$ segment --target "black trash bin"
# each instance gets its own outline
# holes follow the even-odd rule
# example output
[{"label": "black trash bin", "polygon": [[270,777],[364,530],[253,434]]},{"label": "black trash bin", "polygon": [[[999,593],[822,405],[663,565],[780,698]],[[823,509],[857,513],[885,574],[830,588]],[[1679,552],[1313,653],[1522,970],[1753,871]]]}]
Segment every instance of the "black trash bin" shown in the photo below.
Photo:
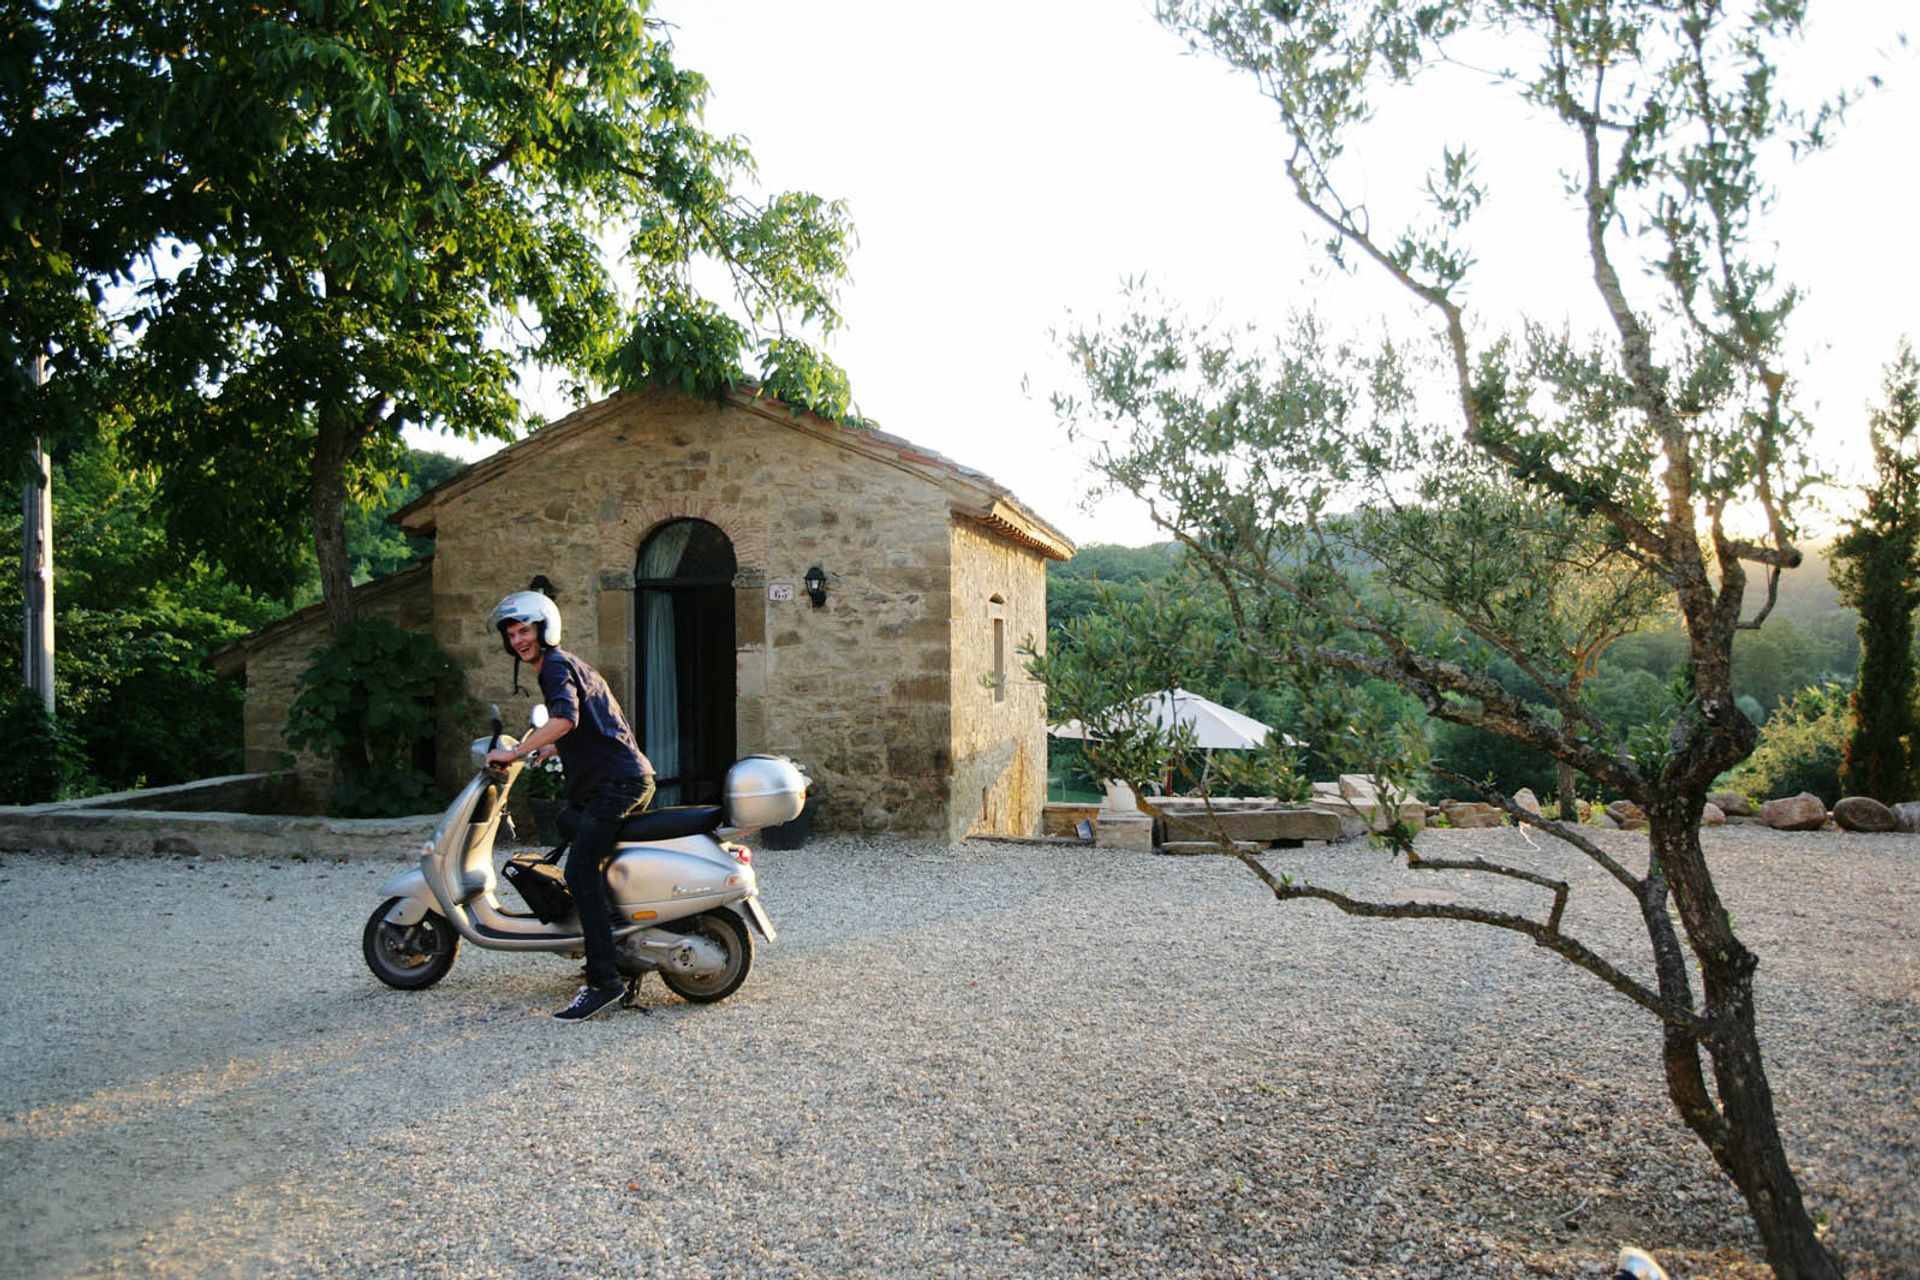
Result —
[{"label": "black trash bin", "polygon": [[765,828],[761,833],[761,841],[764,848],[775,850],[791,850],[803,847],[808,839],[811,824],[818,802],[815,796],[809,795],[799,816],[785,823]]}]

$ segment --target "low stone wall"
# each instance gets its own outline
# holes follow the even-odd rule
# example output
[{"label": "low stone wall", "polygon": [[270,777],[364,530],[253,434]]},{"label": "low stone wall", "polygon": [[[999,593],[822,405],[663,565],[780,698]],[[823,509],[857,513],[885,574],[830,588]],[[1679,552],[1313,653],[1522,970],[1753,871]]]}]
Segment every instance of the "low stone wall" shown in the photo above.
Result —
[{"label": "low stone wall", "polygon": [[1157,823],[1143,812],[1105,809],[1095,803],[1050,802],[1042,808],[1042,835],[1050,837],[1075,837],[1081,822],[1091,822],[1099,846],[1153,850],[1157,839],[1176,844],[1206,843],[1211,848],[1221,830],[1231,839],[1259,847],[1277,844],[1296,846],[1305,841],[1330,842],[1365,833],[1365,823],[1311,806],[1283,805],[1273,799],[1229,799],[1216,802],[1212,816],[1186,798],[1156,798],[1163,814]]},{"label": "low stone wall", "polygon": [[439,818],[438,813],[391,819],[343,819],[54,804],[24,807],[0,807],[0,849],[15,851],[42,850],[123,855],[171,855],[299,859],[351,858],[392,861],[398,868],[416,861],[418,845],[430,835]]},{"label": "low stone wall", "polygon": [[42,811],[67,811],[87,809],[129,809],[247,814],[289,814],[301,812],[295,805],[299,793],[297,774],[289,771],[220,776],[176,785],[109,793],[33,806]]}]

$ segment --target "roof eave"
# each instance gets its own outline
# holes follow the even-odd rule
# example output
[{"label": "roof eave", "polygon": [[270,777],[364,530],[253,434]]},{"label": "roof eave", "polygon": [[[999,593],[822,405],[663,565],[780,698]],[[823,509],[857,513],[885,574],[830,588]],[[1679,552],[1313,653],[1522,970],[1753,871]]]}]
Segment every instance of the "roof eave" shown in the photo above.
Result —
[{"label": "roof eave", "polygon": [[984,508],[955,507],[956,513],[990,531],[1005,540],[1040,554],[1048,559],[1063,562],[1071,559],[1077,549],[1074,543],[1063,534],[1016,503],[1003,499],[995,499]]}]

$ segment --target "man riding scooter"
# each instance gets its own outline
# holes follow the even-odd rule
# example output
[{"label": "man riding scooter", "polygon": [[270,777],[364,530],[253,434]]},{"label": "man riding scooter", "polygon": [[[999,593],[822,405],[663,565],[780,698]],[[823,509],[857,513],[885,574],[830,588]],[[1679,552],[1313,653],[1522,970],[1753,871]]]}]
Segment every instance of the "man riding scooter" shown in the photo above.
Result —
[{"label": "man riding scooter", "polygon": [[569,1023],[591,1017],[619,1001],[625,990],[616,966],[611,911],[603,865],[612,854],[622,820],[648,807],[654,792],[654,773],[603,678],[591,666],[561,648],[562,622],[556,603],[541,591],[527,590],[506,595],[489,615],[489,625],[498,630],[509,655],[520,661],[535,667],[549,718],[515,746],[495,748],[486,759],[501,766],[523,758],[536,763],[558,753],[565,773],[567,802],[582,815],[566,863],[565,874],[582,931],[586,960],[585,981],[572,1001],[552,1016]]}]

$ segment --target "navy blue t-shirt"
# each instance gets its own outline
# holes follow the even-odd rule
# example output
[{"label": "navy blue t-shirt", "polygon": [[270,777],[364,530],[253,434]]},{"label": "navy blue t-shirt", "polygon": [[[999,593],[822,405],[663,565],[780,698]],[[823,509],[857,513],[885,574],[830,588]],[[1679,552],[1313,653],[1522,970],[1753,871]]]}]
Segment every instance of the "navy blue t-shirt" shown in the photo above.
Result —
[{"label": "navy blue t-shirt", "polygon": [[550,647],[541,658],[538,674],[545,703],[551,717],[569,719],[575,727],[556,742],[564,773],[566,796],[570,803],[579,804],[602,781],[637,779],[651,775],[653,771],[604,679],[593,668],[563,650]]}]

